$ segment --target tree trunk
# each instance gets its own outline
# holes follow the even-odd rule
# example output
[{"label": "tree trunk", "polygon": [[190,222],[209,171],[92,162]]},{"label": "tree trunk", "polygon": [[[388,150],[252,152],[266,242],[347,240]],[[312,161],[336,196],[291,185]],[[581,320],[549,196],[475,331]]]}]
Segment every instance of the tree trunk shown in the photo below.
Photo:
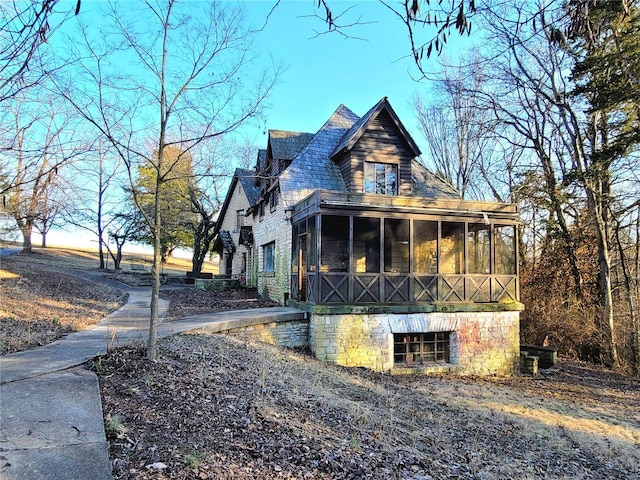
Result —
[{"label": "tree trunk", "polygon": [[633,281],[624,249],[620,236],[620,227],[619,222],[616,222],[615,229],[615,237],[618,250],[620,266],[622,267],[622,271],[625,296],[629,310],[631,329],[630,348],[631,346],[631,362],[633,371],[636,376],[639,372],[640,364],[639,360],[640,356],[636,335],[638,322],[633,285]]},{"label": "tree trunk", "polygon": [[[154,244],[152,274],[152,290],[150,308],[150,323],[148,340],[146,354],[147,358],[154,360],[157,358],[157,332],[159,320],[159,294],[161,279],[160,273],[162,265],[163,255],[161,240],[162,224],[160,213],[160,201],[161,189],[163,182],[163,177],[164,133],[164,120],[161,120],[160,135],[157,162],[157,172],[155,186],[154,199],[153,236]],[[161,119],[164,119],[164,110],[163,103],[161,100]]]},{"label": "tree trunk", "polygon": [[617,346],[617,338],[614,320],[614,311],[611,278],[611,262],[609,250],[608,231],[605,218],[603,214],[604,203],[599,200],[599,196],[594,191],[592,186],[588,186],[586,189],[588,204],[592,218],[597,240],[598,259],[599,267],[599,291],[603,306],[602,317],[602,327],[606,329],[609,340],[609,355],[612,366],[619,367],[619,360]]},{"label": "tree trunk", "polygon": [[114,269],[117,271],[121,270],[121,266],[122,254],[123,246],[127,238],[125,237],[120,238],[116,236],[112,236],[116,244],[116,252],[115,256],[108,246],[107,249],[114,263]]},{"label": "tree trunk", "polygon": [[192,271],[195,275],[201,273],[206,257],[210,250],[211,244],[213,239],[212,235],[215,224],[207,219],[201,218],[195,233],[194,234],[194,242],[192,260]]},{"label": "tree trunk", "polygon": [[32,243],[31,239],[33,227],[33,223],[26,223],[19,227],[23,237],[22,251],[26,253],[32,253]]},{"label": "tree trunk", "polygon": [[104,270],[106,266],[105,263],[105,255],[103,247],[103,235],[104,233],[102,225],[102,210],[104,186],[103,183],[103,172],[104,168],[103,163],[103,157],[100,153],[99,158],[98,187],[98,194],[97,217],[97,230],[99,242],[99,269]]},{"label": "tree trunk", "polygon": [[162,255],[161,238],[161,223],[158,198],[159,196],[159,190],[161,185],[160,180],[161,176],[159,172],[157,176],[156,189],[154,207],[154,244],[152,274],[152,290],[150,308],[150,320],[149,335],[146,354],[147,358],[154,360],[157,358],[157,331],[159,320],[159,303],[160,273],[163,259]]},{"label": "tree trunk", "polygon": [[[638,376],[640,375],[640,320],[636,312],[636,314],[632,316],[632,352],[633,358],[632,363],[634,374]],[[640,278],[640,207],[639,205],[636,221],[636,228],[635,263],[635,267],[634,271],[635,277],[635,282],[632,282],[632,288],[631,297],[637,301],[639,296]]]},{"label": "tree trunk", "polygon": [[44,232],[40,235],[42,235],[41,246],[41,248],[45,248],[47,247],[46,236],[47,235],[46,232]]}]

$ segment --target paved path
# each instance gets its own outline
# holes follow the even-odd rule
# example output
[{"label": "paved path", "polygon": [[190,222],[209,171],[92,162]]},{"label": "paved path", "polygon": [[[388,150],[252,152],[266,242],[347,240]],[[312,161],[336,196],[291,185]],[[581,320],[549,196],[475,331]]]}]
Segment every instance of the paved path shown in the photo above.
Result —
[{"label": "paved path", "polygon": [[[131,342],[145,341],[148,333],[150,288],[128,288],[128,303],[89,329],[74,333],[46,346],[0,357],[0,480],[112,480],[107,441],[104,430],[99,384],[96,375],[80,366],[95,356],[105,354],[108,349]],[[281,307],[228,312],[196,316],[160,323],[158,337],[187,331],[204,330],[210,332],[223,331],[229,328],[303,317],[303,312],[290,308]],[[169,302],[160,300],[160,318],[164,317]]]}]

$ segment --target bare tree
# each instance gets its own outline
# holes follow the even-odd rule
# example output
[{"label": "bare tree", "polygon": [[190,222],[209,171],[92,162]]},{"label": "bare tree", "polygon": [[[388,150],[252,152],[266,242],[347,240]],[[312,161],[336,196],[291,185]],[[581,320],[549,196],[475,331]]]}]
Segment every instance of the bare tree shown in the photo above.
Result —
[{"label": "bare tree", "polygon": [[[198,2],[184,6],[174,0],[134,5],[109,2],[109,14],[113,33],[101,44],[86,27],[80,29],[83,47],[76,59],[87,85],[84,91],[71,93],[70,85],[60,85],[60,91],[111,144],[128,169],[131,185],[138,165],[145,165],[156,170],[155,205],[152,213],[141,212],[154,237],[153,281],[147,356],[154,359],[157,355],[158,297],[160,284],[162,216],[159,201],[166,181],[181,158],[208,139],[232,132],[244,123],[260,115],[263,103],[274,82],[274,74],[256,72],[251,63],[250,32],[241,10],[230,4],[221,2]],[[166,148],[176,148],[181,154],[167,159]],[[252,78],[252,85],[242,82],[242,78]],[[129,60],[123,64],[121,59],[123,55]],[[123,65],[131,65],[132,69],[127,71]],[[76,70],[75,85],[79,84]]]},{"label": "bare tree", "polygon": [[123,255],[123,249],[124,245],[127,241],[136,239],[139,235],[138,229],[140,228],[141,222],[139,210],[134,205],[130,205],[131,209],[130,211],[123,210],[115,215],[110,223],[108,232],[109,238],[113,240],[115,244],[115,252],[111,247],[110,242],[105,242],[105,245],[114,263],[114,270],[121,270],[121,262]]},{"label": "bare tree", "polygon": [[439,99],[432,103],[416,93],[412,99],[412,105],[422,133],[428,145],[432,167],[454,186],[459,191],[462,198],[482,198],[488,178],[483,178],[482,167],[492,154],[496,144],[493,132],[494,122],[487,110],[480,108],[479,102],[475,97],[482,87],[482,68],[480,64],[476,64],[471,67],[459,68],[443,66],[442,72],[434,82],[435,86],[431,97]]},{"label": "bare tree", "polygon": [[[511,22],[488,11],[484,21],[492,34],[491,54],[484,57],[489,86],[479,98],[494,114],[497,121],[505,128],[501,138],[527,151],[528,163],[517,166],[523,182],[518,187],[519,192],[536,201],[537,205],[547,210],[549,215],[543,215],[545,232],[542,244],[552,255],[554,238],[561,237],[578,301],[585,304],[592,301],[595,308],[593,318],[597,325],[598,349],[602,360],[613,365],[618,363],[619,332],[625,330],[615,323],[621,318],[615,315],[616,303],[612,282],[612,204],[629,205],[620,194],[631,186],[623,180],[633,176],[633,171],[622,156],[609,156],[605,162],[599,152],[606,151],[607,141],[603,117],[588,109],[588,103],[573,94],[575,84],[569,75],[574,61],[573,53],[564,45],[562,31],[567,30],[567,15],[560,2],[533,4],[529,2],[514,1],[505,6],[514,16]],[[589,241],[598,261],[595,282],[592,276],[593,262],[583,256]]]},{"label": "bare tree", "polygon": [[34,228],[39,224],[45,235],[55,215],[59,210],[55,200],[58,195],[54,191],[60,187],[62,167],[77,159],[84,151],[84,146],[76,136],[77,126],[74,122],[75,117],[58,105],[52,97],[31,99],[22,95],[15,98],[7,112],[13,117],[13,131],[11,137],[5,140],[10,147],[0,154],[1,160],[11,173],[5,185],[3,200],[7,212],[14,218],[23,238],[23,251],[31,252],[32,247],[31,236]]},{"label": "bare tree", "polygon": [[124,193],[123,187],[128,181],[124,174],[124,168],[118,156],[109,151],[108,142],[102,140],[97,143],[95,148],[87,152],[82,161],[75,162],[68,167],[72,181],[66,189],[73,194],[68,196],[62,213],[65,223],[93,234],[98,244],[99,268],[105,269],[108,251],[108,233],[120,212]]},{"label": "bare tree", "polygon": [[198,221],[191,226],[193,234],[192,274],[196,275],[202,271],[205,260],[210,251],[214,237],[215,221],[214,217],[218,210],[218,204],[214,204],[204,193],[199,190],[190,190],[190,199],[193,213],[197,214]]},{"label": "bare tree", "polygon": [[0,37],[3,41],[0,45],[0,103],[29,88],[40,83],[42,79],[50,73],[50,69],[43,68],[39,53],[53,32],[73,13],[77,14],[80,10],[81,0],[77,0],[74,10],[66,9],[56,12],[55,8],[60,0],[12,0],[0,2]]}]

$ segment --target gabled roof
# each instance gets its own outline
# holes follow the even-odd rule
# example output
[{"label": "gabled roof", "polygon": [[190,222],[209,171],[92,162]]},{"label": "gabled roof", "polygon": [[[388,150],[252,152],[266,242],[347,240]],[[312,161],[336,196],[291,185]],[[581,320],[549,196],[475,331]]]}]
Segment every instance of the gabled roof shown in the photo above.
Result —
[{"label": "gabled roof", "polygon": [[238,168],[236,169],[221,209],[218,215],[214,232],[214,237],[220,233],[221,221],[225,216],[234,191],[237,184],[239,182],[251,207],[260,199],[260,193],[254,182],[255,174],[253,170]]},{"label": "gabled roof", "polygon": [[259,201],[260,197],[260,192],[258,188],[255,184],[255,171],[247,169],[243,169],[237,168],[234,177],[237,177],[244,191],[250,206],[254,205]]},{"label": "gabled roof", "polygon": [[257,163],[257,167],[258,171],[262,171],[266,168],[267,150],[265,149],[259,149],[258,152]]},{"label": "gabled roof", "polygon": [[387,111],[392,120],[411,149],[414,156],[420,155],[420,150],[400,120],[388,101],[387,97],[384,97],[375,105],[362,117],[357,121],[345,135],[339,144],[335,147],[330,156],[332,157],[342,152],[351,150],[364,133],[371,122],[376,119],[383,110]]},{"label": "gabled roof", "polygon": [[272,158],[279,160],[292,160],[309,142],[315,135],[311,133],[307,133],[279,130],[269,130],[269,137],[268,142],[271,149]]},{"label": "gabled roof", "polygon": [[280,176],[280,185],[282,196],[285,204],[292,205],[301,200],[317,189],[325,189],[343,191],[347,189],[338,166],[330,158],[331,152],[349,130],[358,120],[358,116],[342,104],[341,104],[319,131],[314,135],[312,140],[296,155],[291,164]]}]

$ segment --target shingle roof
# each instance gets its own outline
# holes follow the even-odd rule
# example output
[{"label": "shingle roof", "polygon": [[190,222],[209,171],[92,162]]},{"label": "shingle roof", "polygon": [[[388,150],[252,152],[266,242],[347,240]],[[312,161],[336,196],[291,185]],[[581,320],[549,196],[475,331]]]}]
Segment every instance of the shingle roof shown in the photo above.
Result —
[{"label": "shingle roof", "polygon": [[429,198],[460,198],[460,194],[455,189],[455,188],[430,171],[415,159],[412,162],[412,193],[417,196]]},{"label": "shingle roof", "polygon": [[255,173],[253,170],[237,168],[234,175],[237,177],[244,191],[250,206],[254,206],[260,198],[260,193],[259,189],[255,184]]},{"label": "shingle roof", "polygon": [[[419,155],[419,150],[389,104],[385,96],[361,118],[345,106],[341,104],[323,126],[294,158],[291,164],[279,177],[280,188],[285,205],[293,205],[318,189],[347,192],[347,188],[339,168],[330,158],[345,148],[351,148],[365,131],[370,120],[376,117],[383,109],[387,110],[415,153]],[[459,193],[449,184],[438,177],[414,159],[412,163],[412,195],[429,198],[459,198]]]},{"label": "shingle roof", "polygon": [[274,159],[279,160],[292,160],[309,142],[315,135],[311,133],[307,133],[279,130],[269,130],[269,143],[271,147],[271,152]]},{"label": "shingle roof", "polygon": [[288,205],[293,205],[318,189],[324,189],[342,191],[346,191],[346,187],[338,166],[330,158],[331,152],[358,119],[357,115],[341,104],[319,131],[314,135],[312,140],[296,155],[291,164],[280,176],[280,185],[283,201]]}]

